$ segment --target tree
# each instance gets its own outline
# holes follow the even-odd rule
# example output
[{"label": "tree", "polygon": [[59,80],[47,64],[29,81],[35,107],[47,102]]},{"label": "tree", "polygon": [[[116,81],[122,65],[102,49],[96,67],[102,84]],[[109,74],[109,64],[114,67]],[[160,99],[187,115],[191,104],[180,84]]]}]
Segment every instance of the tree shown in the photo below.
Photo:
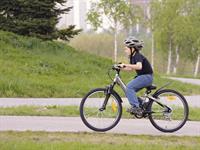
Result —
[{"label": "tree", "polygon": [[[67,1],[65,0],[11,0],[1,0],[0,3],[0,29],[13,32],[18,34],[38,37],[42,39],[49,40],[60,38],[64,40],[67,39],[68,41],[69,37],[72,37],[77,34],[82,30],[74,30],[74,27],[70,26],[69,28],[61,30],[61,31],[56,28],[56,24],[58,23],[60,15],[68,12],[73,8],[71,7],[63,8],[57,7],[58,5],[62,5]],[[70,29],[70,32],[66,32],[69,31]]]},{"label": "tree", "polygon": [[[179,10],[184,2],[184,0],[164,0],[160,1],[154,1],[154,11],[157,13],[154,13],[154,17],[152,19],[154,29],[154,33],[156,36],[157,42],[159,42],[162,49],[167,50],[168,50],[168,55],[167,74],[170,74],[172,66],[172,58],[173,48],[177,47],[176,48],[176,52],[177,56],[176,63],[178,63],[179,59],[179,55],[178,50],[179,46],[177,44],[174,39],[176,33],[174,30],[174,26],[175,26],[177,22],[176,21],[180,14],[178,10]],[[155,9],[156,7],[156,11]]]},{"label": "tree", "polygon": [[192,46],[194,50],[194,51],[196,54],[196,62],[195,66],[194,77],[196,77],[198,73],[200,62],[200,36],[199,38],[200,32],[200,28],[199,30],[200,22],[200,1],[198,0],[187,0],[188,6],[188,12],[187,12],[189,17],[191,30],[190,31],[190,38],[192,42]]},{"label": "tree", "polygon": [[176,74],[177,72],[177,68],[180,58],[180,53],[186,53],[186,54],[189,59],[191,55],[188,55],[187,54],[189,54],[193,51],[188,50],[191,49],[191,44],[192,46],[191,39],[189,42],[188,39],[190,39],[190,34],[191,30],[190,21],[187,15],[186,17],[183,12],[186,11],[182,8],[180,8],[179,13],[180,13],[179,15],[174,22],[173,31],[174,35],[173,36],[173,40],[175,44],[175,53],[176,57],[175,62],[173,66],[173,73]]},{"label": "tree", "polygon": [[200,16],[199,18],[200,12],[199,8],[200,6],[200,2],[197,0],[182,0],[182,3],[177,11],[179,14],[180,15],[176,17],[176,19],[174,23],[173,30],[174,33],[173,40],[176,44],[177,42],[176,49],[176,62],[174,66],[174,73],[176,73],[176,70],[177,62],[179,59],[179,53],[177,53],[180,49],[185,53],[187,58],[192,60],[196,59],[195,67],[194,72],[194,76],[197,76],[199,66],[200,62],[199,41],[200,40],[199,36],[200,32],[199,28],[200,22]]},{"label": "tree", "polygon": [[111,27],[111,30],[114,35],[114,59],[116,63],[117,61],[117,35],[120,29],[120,28],[125,27],[127,28],[131,26],[136,23],[136,22],[139,18],[134,12],[130,4],[126,2],[123,0],[117,0],[119,1],[113,0],[100,0],[99,2],[95,3],[92,4],[92,9],[89,11],[87,19],[92,25],[96,31],[99,27],[102,27],[103,19],[104,15],[106,17],[109,22],[109,26]]},{"label": "tree", "polygon": [[155,47],[154,32],[155,32],[154,29],[156,25],[154,24],[156,23],[155,20],[157,20],[158,15],[161,10],[160,11],[161,6],[160,8],[160,3],[159,3],[156,1],[151,1],[150,5],[149,6],[149,16],[147,16],[147,17],[144,24],[145,24],[147,28],[150,28],[151,34],[151,64],[153,69],[154,67],[154,59]]}]

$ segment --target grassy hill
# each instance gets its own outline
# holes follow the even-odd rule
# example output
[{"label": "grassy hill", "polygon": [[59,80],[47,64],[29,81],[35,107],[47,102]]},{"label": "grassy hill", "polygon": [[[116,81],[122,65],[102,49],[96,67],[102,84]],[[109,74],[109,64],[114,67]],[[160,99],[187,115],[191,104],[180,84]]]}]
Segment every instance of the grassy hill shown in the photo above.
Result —
[{"label": "grassy hill", "polygon": [[[108,68],[112,65],[112,61],[108,59],[100,57],[83,52],[78,51],[67,45],[59,42],[49,41],[44,41],[34,38],[19,36],[12,33],[0,31],[0,96],[3,97],[82,97],[89,89],[97,87],[103,87],[110,83],[106,73]],[[175,82],[170,86],[188,95],[200,93],[200,87],[192,85],[179,83],[180,82]],[[163,85],[168,80],[162,79],[156,74],[155,84],[159,86]],[[122,76],[125,82],[129,81],[133,77],[132,73],[123,73]]]},{"label": "grassy hill", "polygon": [[105,75],[103,69],[107,69],[108,65],[112,64],[110,60],[74,50],[73,48],[65,44],[59,43],[58,42],[44,41],[34,38],[24,37],[16,35],[12,33],[4,32],[0,31],[0,96],[3,97],[71,97],[80,97],[87,90],[98,85],[102,84],[103,79]]}]

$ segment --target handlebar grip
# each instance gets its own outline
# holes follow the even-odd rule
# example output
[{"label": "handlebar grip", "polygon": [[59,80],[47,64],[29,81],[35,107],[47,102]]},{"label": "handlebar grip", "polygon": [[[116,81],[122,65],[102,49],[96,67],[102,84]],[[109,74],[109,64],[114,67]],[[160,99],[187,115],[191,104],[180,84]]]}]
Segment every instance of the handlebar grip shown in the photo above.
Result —
[{"label": "handlebar grip", "polygon": [[113,65],[112,69],[116,69],[125,68],[127,66],[123,65],[122,67],[118,64],[114,64],[116,65]]},{"label": "handlebar grip", "polygon": [[119,66],[118,65],[119,68],[125,68],[127,66],[125,65],[121,66],[123,67]]},{"label": "handlebar grip", "polygon": [[[119,68],[124,68],[127,66],[123,65],[122,67],[120,65]],[[120,62],[116,65],[122,64],[122,62]]]}]

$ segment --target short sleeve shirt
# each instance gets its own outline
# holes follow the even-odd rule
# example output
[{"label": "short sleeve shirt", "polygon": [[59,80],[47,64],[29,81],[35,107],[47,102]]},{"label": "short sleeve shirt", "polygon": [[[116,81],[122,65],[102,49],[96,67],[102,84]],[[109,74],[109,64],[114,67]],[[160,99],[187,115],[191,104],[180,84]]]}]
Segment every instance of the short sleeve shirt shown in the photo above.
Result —
[{"label": "short sleeve shirt", "polygon": [[137,62],[141,62],[142,64],[142,69],[140,70],[136,70],[137,74],[137,75],[152,74],[153,74],[153,70],[150,63],[149,62],[146,57],[141,54],[140,52],[136,52],[135,55],[133,55],[130,59],[130,63],[133,64],[137,64]]}]

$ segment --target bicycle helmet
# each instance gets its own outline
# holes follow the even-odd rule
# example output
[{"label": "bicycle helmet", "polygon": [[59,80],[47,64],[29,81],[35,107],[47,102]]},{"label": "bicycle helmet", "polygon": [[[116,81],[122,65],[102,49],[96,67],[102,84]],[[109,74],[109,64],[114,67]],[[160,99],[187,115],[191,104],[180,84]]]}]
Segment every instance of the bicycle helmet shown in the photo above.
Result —
[{"label": "bicycle helmet", "polygon": [[127,39],[125,39],[124,43],[127,47],[132,48],[136,48],[134,49],[139,50],[143,48],[143,43],[145,43],[141,40],[139,40],[133,36],[128,37]]}]

